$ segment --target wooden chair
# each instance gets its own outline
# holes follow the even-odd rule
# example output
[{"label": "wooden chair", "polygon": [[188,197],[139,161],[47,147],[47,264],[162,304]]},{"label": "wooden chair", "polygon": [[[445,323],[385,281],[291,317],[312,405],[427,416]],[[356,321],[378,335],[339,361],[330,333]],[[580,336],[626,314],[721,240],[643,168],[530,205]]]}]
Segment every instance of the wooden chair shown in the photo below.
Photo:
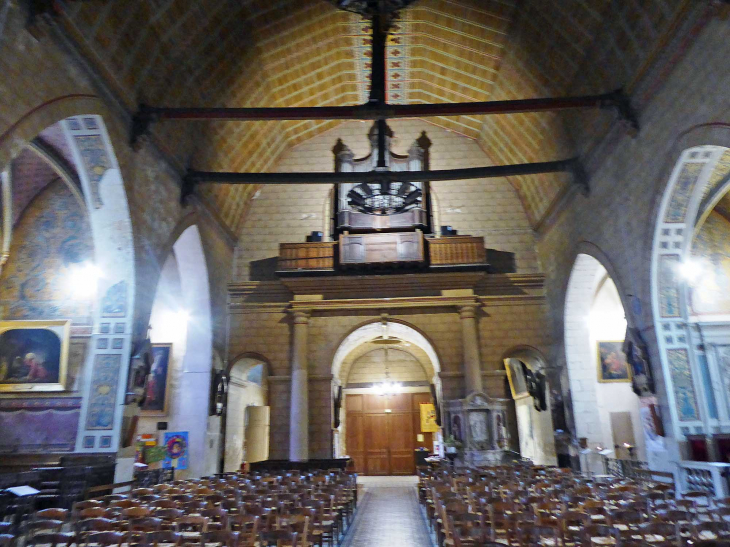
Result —
[{"label": "wooden chair", "polygon": [[583,529],[586,524],[589,524],[589,518],[587,514],[579,511],[566,511],[560,516],[559,523],[561,534],[561,542],[564,546],[571,545],[581,545],[583,538]]},{"label": "wooden chair", "polygon": [[78,545],[85,544],[89,536],[94,533],[98,532],[113,531],[117,531],[118,527],[118,523],[112,520],[104,518],[89,518],[76,522],[75,529]]},{"label": "wooden chair", "polygon": [[702,521],[694,524],[693,537],[696,540],[730,540],[730,532],[727,523],[714,521]]},{"label": "wooden chair", "polygon": [[677,525],[672,523],[655,521],[643,524],[640,528],[640,533],[646,543],[650,544],[654,547],[677,547],[681,545],[681,540],[678,531]]},{"label": "wooden chair", "polygon": [[208,518],[198,515],[188,515],[177,520],[177,525],[178,531],[182,534],[183,538],[186,542],[194,540],[199,541],[202,534],[208,531]]},{"label": "wooden chair", "polygon": [[15,536],[11,534],[0,533],[0,547],[13,547],[15,543]]},{"label": "wooden chair", "polygon": [[124,533],[112,531],[104,531],[102,532],[94,532],[88,535],[86,539],[85,545],[97,545],[100,547],[111,547],[113,546],[120,547],[126,538]]},{"label": "wooden chair", "polygon": [[618,533],[616,529],[610,526],[603,524],[589,524],[583,527],[583,540],[582,545],[585,547],[594,547],[598,545],[617,545],[619,541],[618,538]]},{"label": "wooden chair", "polygon": [[76,542],[76,535],[71,532],[45,532],[36,534],[32,537],[25,540],[25,546],[28,547],[46,546],[55,547],[61,545],[69,547]]},{"label": "wooden chair", "polygon": [[215,508],[205,509],[200,512],[201,516],[208,518],[208,531],[221,530],[229,530],[228,515],[224,509],[219,507]]},{"label": "wooden chair", "polygon": [[517,542],[520,547],[530,547],[534,545],[540,545],[560,547],[560,535],[558,526],[549,526],[520,523],[517,527]]},{"label": "wooden chair", "polygon": [[201,534],[201,539],[200,543],[201,547],[205,547],[211,545],[218,545],[221,547],[239,547],[239,532],[235,532],[228,530],[213,530]]},{"label": "wooden chair", "polygon": [[179,547],[183,544],[183,539],[180,533],[169,530],[163,530],[154,532],[145,534],[145,544],[154,547],[160,547],[160,545]]}]

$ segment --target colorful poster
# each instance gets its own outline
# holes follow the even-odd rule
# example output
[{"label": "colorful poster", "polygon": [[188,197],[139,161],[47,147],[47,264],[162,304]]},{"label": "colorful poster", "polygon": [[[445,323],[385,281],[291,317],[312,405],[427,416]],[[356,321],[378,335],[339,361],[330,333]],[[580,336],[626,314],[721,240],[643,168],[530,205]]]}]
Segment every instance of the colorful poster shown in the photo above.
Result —
[{"label": "colorful poster", "polygon": [[430,403],[421,403],[420,406],[421,428],[421,433],[433,433],[439,430],[436,420],[436,413],[435,406]]},{"label": "colorful poster", "polygon": [[173,467],[180,470],[188,469],[188,432],[166,432],[164,438],[164,445],[166,453],[163,463],[163,468],[169,468]]}]

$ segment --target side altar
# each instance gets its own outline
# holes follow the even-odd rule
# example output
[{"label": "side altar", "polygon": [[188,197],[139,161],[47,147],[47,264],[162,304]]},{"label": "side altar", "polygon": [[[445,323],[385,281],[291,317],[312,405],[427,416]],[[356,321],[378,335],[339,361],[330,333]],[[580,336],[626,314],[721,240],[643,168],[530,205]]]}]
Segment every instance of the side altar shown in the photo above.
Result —
[{"label": "side altar", "polygon": [[456,465],[470,467],[496,465],[504,462],[508,454],[509,439],[506,424],[507,415],[506,410],[506,401],[491,398],[483,393],[473,393],[463,399],[446,401],[444,405],[444,420],[447,427],[446,435],[462,446],[459,457],[456,461]]}]

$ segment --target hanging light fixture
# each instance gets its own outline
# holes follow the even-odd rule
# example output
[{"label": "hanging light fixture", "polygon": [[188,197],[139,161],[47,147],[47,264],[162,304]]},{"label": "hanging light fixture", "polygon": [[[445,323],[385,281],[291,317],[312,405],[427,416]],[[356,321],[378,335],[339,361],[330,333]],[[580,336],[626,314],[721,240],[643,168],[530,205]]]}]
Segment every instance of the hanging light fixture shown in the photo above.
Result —
[{"label": "hanging light fixture", "polygon": [[397,394],[402,392],[403,387],[401,383],[391,381],[389,371],[388,348],[384,348],[385,354],[385,381],[374,384],[372,387],[373,392],[381,396]]}]

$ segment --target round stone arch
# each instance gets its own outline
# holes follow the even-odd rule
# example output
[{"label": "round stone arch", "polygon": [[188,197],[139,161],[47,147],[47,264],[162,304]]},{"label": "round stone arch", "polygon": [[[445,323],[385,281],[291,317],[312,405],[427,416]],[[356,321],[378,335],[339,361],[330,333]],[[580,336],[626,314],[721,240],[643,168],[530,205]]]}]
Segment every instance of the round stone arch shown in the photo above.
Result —
[{"label": "round stone arch", "polygon": [[114,142],[107,128],[106,121],[115,126],[114,135],[125,134],[117,125],[117,119],[98,97],[90,95],[69,95],[55,98],[31,110],[0,136],[0,165],[8,165],[28,143],[47,127],[60,123],[73,157],[73,161],[81,183],[94,243],[94,260],[102,275],[98,283],[98,295],[95,303],[92,332],[91,338],[84,368],[81,410],[75,452],[117,453],[119,443],[128,364],[130,359],[135,291],[134,249],[131,220],[124,183],[115,148],[122,150],[126,144],[118,139]]},{"label": "round stone arch", "polygon": [[[244,352],[229,361],[228,368],[229,385],[228,390],[225,426],[224,471],[235,471],[239,470],[244,457],[245,447],[250,440],[246,436],[246,419],[249,406],[269,406],[268,388],[266,379],[270,373],[271,367],[269,359],[259,353],[251,352]],[[248,382],[247,374],[255,366],[263,366],[263,374],[262,383],[257,387]],[[268,421],[265,425],[266,434],[265,441],[268,454]]]},{"label": "round stone arch", "polygon": [[[522,397],[514,400],[514,405],[509,405],[508,410],[509,414],[515,413],[512,417],[508,415],[508,425],[510,432],[511,441],[517,441],[512,444],[513,449],[518,448],[522,457],[528,458],[538,465],[556,465],[557,461],[552,414],[552,403],[548,382],[546,397],[547,407],[546,411],[537,411],[533,397]],[[540,350],[528,345],[519,345],[511,348],[502,354],[502,360],[516,359],[525,363],[533,371],[540,371],[547,376],[547,360]],[[517,432],[517,439],[513,438]]]},{"label": "round stone arch", "polygon": [[658,199],[651,254],[651,302],[657,343],[672,425],[671,433],[680,442],[685,441],[688,434],[707,435],[730,428],[730,408],[719,403],[725,399],[722,390],[727,374],[720,368],[708,366],[709,353],[697,324],[691,320],[688,306],[689,284],[681,274],[681,267],[689,259],[696,230],[717,201],[730,186],[728,176],[730,169],[730,124],[712,123],[694,127],[679,136],[673,148],[672,158],[657,193]]},{"label": "round stone arch", "polygon": [[[332,358],[332,376],[335,382],[339,381],[342,364],[346,356],[358,346],[382,335],[382,319],[375,319],[360,324],[351,329],[342,339],[338,345]],[[440,385],[439,374],[441,370],[440,360],[436,348],[430,340],[420,329],[402,320],[387,318],[389,332],[389,336],[402,339],[419,347],[427,354],[433,366],[434,376],[431,380],[439,389]]]},{"label": "round stone arch", "polygon": [[[615,286],[626,325],[618,325],[617,332],[602,340],[623,340],[625,332],[625,326],[632,326],[632,320],[628,298],[619,277],[604,253],[593,244],[585,243],[577,248],[576,256],[565,293],[564,318],[564,339],[567,380],[570,396],[570,407],[575,437],[587,439],[589,447],[602,446],[612,446],[612,431],[606,404],[607,399],[621,401],[620,407],[611,407],[611,411],[625,411],[631,414],[635,440],[641,448],[645,444],[640,428],[639,400],[631,390],[631,384],[606,384],[599,381],[596,362],[596,348],[593,343],[596,332],[589,324],[589,317],[594,305],[596,294],[608,278]],[[591,461],[586,460],[581,463],[599,472],[599,460]]]}]

